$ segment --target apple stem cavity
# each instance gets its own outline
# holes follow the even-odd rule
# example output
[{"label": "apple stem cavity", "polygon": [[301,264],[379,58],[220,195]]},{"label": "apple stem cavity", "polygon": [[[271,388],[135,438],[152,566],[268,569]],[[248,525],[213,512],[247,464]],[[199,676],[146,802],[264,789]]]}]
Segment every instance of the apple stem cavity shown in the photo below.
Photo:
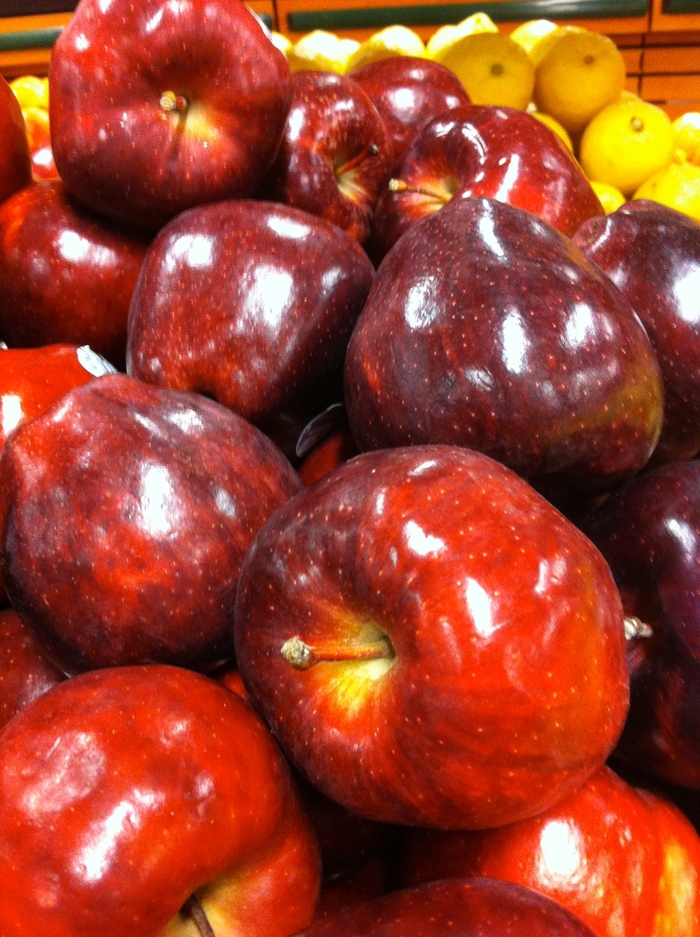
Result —
[{"label": "apple stem cavity", "polygon": [[354,169],[368,157],[372,157],[379,154],[379,147],[373,143],[366,147],[358,154],[354,157],[335,169],[336,178],[342,176],[346,173]]},{"label": "apple stem cavity", "polygon": [[193,894],[186,901],[181,910],[182,915],[191,919],[195,925],[199,933],[200,937],[216,937],[213,929],[208,919],[200,900]]},{"label": "apple stem cavity", "polygon": [[384,636],[362,644],[342,644],[330,643],[322,647],[307,645],[298,635],[286,640],[282,646],[281,651],[283,657],[297,670],[307,670],[319,663],[328,662],[363,660],[393,659],[395,655],[394,649],[388,639]]},{"label": "apple stem cavity", "polygon": [[161,96],[159,102],[160,106],[164,111],[169,112],[175,111],[182,114],[187,110],[188,102],[186,98],[182,95],[178,95],[171,91],[165,91]]},{"label": "apple stem cavity", "polygon": [[647,624],[634,616],[625,616],[624,621],[624,627],[625,637],[627,641],[637,638],[650,638],[653,634],[652,628]]}]

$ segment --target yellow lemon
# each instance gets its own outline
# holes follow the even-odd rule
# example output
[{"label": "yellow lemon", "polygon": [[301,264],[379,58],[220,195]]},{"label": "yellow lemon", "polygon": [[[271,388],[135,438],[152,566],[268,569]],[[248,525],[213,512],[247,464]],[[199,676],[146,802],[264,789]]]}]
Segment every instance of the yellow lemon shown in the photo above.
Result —
[{"label": "yellow lemon", "polygon": [[600,201],[602,205],[606,215],[613,213],[626,202],[625,196],[615,187],[607,183],[590,180],[590,184]]},{"label": "yellow lemon", "polygon": [[649,199],[682,212],[700,223],[700,166],[684,161],[671,163],[668,167],[650,178],[635,192],[633,199]]},{"label": "yellow lemon", "polygon": [[511,38],[525,50],[532,60],[534,65],[538,65],[546,51],[552,43],[555,36],[561,28],[551,21],[546,19],[535,19],[523,23],[510,33]]},{"label": "yellow lemon", "polygon": [[691,112],[683,114],[673,121],[672,125],[676,146],[684,152],[688,161],[695,163],[700,163],[700,112]]},{"label": "yellow lemon", "polygon": [[336,34],[319,29],[311,32],[299,39],[286,53],[291,71],[310,70],[326,71],[343,74],[350,56],[360,47],[360,43],[354,40],[340,38]]},{"label": "yellow lemon", "polygon": [[282,52],[287,55],[293,44],[287,36],[276,31],[270,31],[270,38],[273,44]]},{"label": "yellow lemon", "polygon": [[428,40],[426,47],[426,53],[429,58],[433,58],[441,51],[464,36],[484,32],[490,32],[495,33],[499,31],[498,27],[487,13],[478,12],[469,16],[457,24],[447,24],[439,28]]},{"label": "yellow lemon", "polygon": [[535,76],[535,70],[527,53],[508,36],[502,33],[483,32],[463,37],[435,55],[435,60],[452,70],[459,78],[473,103],[481,105],[499,105],[525,110],[531,100]]},{"label": "yellow lemon", "polygon": [[376,33],[360,44],[347,63],[347,72],[375,61],[394,56],[404,55],[420,57],[425,57],[425,44],[418,34],[409,28],[399,25],[395,25],[386,28]]},{"label": "yellow lemon", "polygon": [[560,29],[537,66],[534,99],[539,110],[548,113],[560,122],[571,135],[580,132],[602,108],[618,99],[624,87],[626,73],[624,60],[615,43],[607,36],[592,31],[577,29]]},{"label": "yellow lemon", "polygon": [[561,139],[569,151],[573,153],[573,143],[568,133],[562,125],[550,115],[533,109],[530,114],[534,117],[554,131]]},{"label": "yellow lemon", "polygon": [[21,108],[37,107],[48,109],[48,100],[49,96],[48,79],[32,75],[22,75],[10,82],[10,86],[16,97],[19,103]]},{"label": "yellow lemon", "polygon": [[637,98],[624,97],[600,111],[587,126],[581,139],[579,157],[582,167],[588,178],[613,185],[626,196],[631,196],[643,182],[669,165],[675,154],[675,141],[670,119],[661,108]]}]

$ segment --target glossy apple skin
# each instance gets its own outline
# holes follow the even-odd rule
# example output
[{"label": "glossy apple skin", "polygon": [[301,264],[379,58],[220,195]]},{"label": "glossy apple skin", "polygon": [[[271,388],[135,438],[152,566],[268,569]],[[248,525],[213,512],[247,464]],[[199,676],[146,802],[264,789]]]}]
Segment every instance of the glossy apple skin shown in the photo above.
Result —
[{"label": "glossy apple skin", "polygon": [[346,909],[341,914],[320,920],[301,931],[297,937],[404,937],[408,934],[418,937],[444,937],[445,933],[457,937],[597,937],[588,927],[568,911],[549,899],[525,887],[512,883],[483,878],[437,881],[414,889],[407,889],[366,902],[354,909]]},{"label": "glossy apple skin", "polygon": [[[244,561],[235,608],[236,657],[243,681],[293,761],[322,792],[360,815],[382,821],[445,828],[482,828],[533,815],[567,795],[600,766],[617,742],[627,712],[628,682],[620,600],[603,558],[570,522],[509,469],[478,453],[451,446],[415,446],[358,455],[289,501],[258,532]],[[280,651],[294,636],[313,647],[345,648],[349,661],[317,661],[307,669],[296,669]],[[368,641],[382,639],[391,644],[377,660],[352,659]]]},{"label": "glossy apple skin", "polygon": [[665,393],[664,422],[660,439],[651,461],[657,464],[691,458],[700,450],[700,259],[700,224],[682,213],[647,200],[632,200],[609,216],[590,219],[581,226],[573,239],[590,259],[599,265],[628,299],[646,328],[660,363]]},{"label": "glossy apple skin", "polygon": [[119,369],[124,369],[129,304],[149,242],[144,237],[100,219],[73,202],[59,180],[32,186],[17,193],[0,207],[0,334],[9,347],[25,347],[64,343],[89,346]]},{"label": "glossy apple skin", "polygon": [[64,680],[65,676],[46,655],[45,651],[13,609],[0,610],[0,646],[2,650],[0,657],[0,728],[4,726],[13,716],[33,700]]},{"label": "glossy apple skin", "polygon": [[700,838],[684,815],[667,800],[628,784],[605,766],[569,797],[536,817],[493,830],[475,832],[418,830],[407,832],[401,847],[399,882],[402,887],[413,887],[426,882],[452,877],[483,876],[515,882],[542,893],[577,915],[600,937],[617,937],[621,934],[649,937],[663,933],[692,937],[700,933]]},{"label": "glossy apple skin", "polygon": [[17,428],[7,441],[0,459],[0,501],[4,510],[2,544],[5,582],[14,608],[66,672],[152,661],[208,670],[233,656],[230,622],[240,567],[251,538],[267,517],[302,485],[283,454],[261,433],[236,415],[200,395],[155,388],[122,374],[113,374],[71,391],[45,413]]},{"label": "glossy apple skin", "polygon": [[[274,159],[281,137],[290,101],[290,74],[286,58],[273,44],[266,29],[247,6],[238,0],[194,0],[175,4],[159,0],[143,0],[136,5],[130,0],[83,0],[54,46],[50,71],[50,117],[53,154],[59,173],[70,191],[95,210],[118,221],[155,230],[183,210],[207,202],[251,195]],[[181,98],[184,110],[165,110],[161,102],[163,94]]]},{"label": "glossy apple skin", "polygon": [[70,679],[27,706],[5,728],[0,738],[1,764],[0,844],[6,863],[0,886],[0,930],[7,937],[36,933],[46,937],[147,937],[189,937],[197,931],[179,909],[196,889],[217,937],[244,933],[253,937],[287,937],[311,920],[318,890],[319,864],[316,842],[300,807],[287,767],[266,727],[249,706],[214,681],[187,670],[160,665],[106,669]]},{"label": "glossy apple skin", "polygon": [[700,461],[692,460],[659,467],[631,481],[609,497],[581,522],[582,529],[598,546],[610,566],[620,592],[626,614],[636,616],[652,627],[652,637],[630,641],[631,704],[630,715],[619,748],[619,754],[642,771],[654,774],[674,784],[700,790],[700,574],[697,567],[700,554]]},{"label": "glossy apple skin", "polygon": [[[284,134],[277,157],[259,193],[260,197],[294,206],[332,222],[362,244],[367,240],[377,199],[391,171],[393,151],[382,119],[364,90],[347,76],[317,71],[299,71],[292,74],[293,96]],[[351,164],[353,168],[341,173],[342,168]]]},{"label": "glossy apple skin", "polygon": [[385,254],[408,228],[439,210],[452,198],[484,197],[497,199],[531,212],[565,234],[572,235],[587,218],[603,214],[602,206],[577,162],[555,133],[529,114],[511,108],[470,105],[433,119],[422,129],[394,168],[392,178],[408,189],[395,192],[386,187],[377,205],[374,221],[376,246]]},{"label": "glossy apple skin", "polygon": [[528,212],[492,199],[473,198],[456,200],[406,233],[383,262],[349,344],[345,373],[345,402],[352,432],[361,450],[420,443],[456,444],[479,450],[508,465],[554,499],[606,490],[636,473],[648,461],[660,434],[663,401],[660,371],[649,338],[629,305],[601,271],[563,235]]},{"label": "glossy apple skin", "polygon": [[453,72],[436,61],[410,56],[396,56],[376,61],[348,72],[349,76],[363,88],[373,102],[384,122],[391,140],[395,159],[399,159],[409,144],[428,121],[449,111],[469,104],[470,100],[461,82]]},{"label": "glossy apple skin", "polygon": [[[148,251],[129,310],[127,372],[151,384],[207,394],[261,428],[292,458],[301,429],[330,401],[342,397],[342,372],[347,342],[373,282],[374,268],[360,245],[335,225],[286,205],[240,200],[195,208],[179,216],[162,229]],[[183,251],[183,243],[194,245],[189,251]]]},{"label": "glossy apple skin", "polygon": [[0,138],[3,142],[0,151],[0,204],[15,192],[30,184],[32,180],[30,155],[24,121],[19,103],[6,80],[0,75]]}]

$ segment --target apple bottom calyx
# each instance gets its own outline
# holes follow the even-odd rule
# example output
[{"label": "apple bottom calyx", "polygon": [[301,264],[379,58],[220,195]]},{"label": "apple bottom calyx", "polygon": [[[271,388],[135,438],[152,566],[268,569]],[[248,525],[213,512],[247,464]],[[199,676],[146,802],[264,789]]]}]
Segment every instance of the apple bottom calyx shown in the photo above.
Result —
[{"label": "apple bottom calyx", "polygon": [[387,635],[381,634],[374,639],[365,642],[347,645],[333,642],[326,642],[320,645],[310,645],[304,642],[299,636],[295,636],[285,641],[281,648],[281,655],[297,670],[307,670],[319,663],[360,660],[385,660],[390,663],[395,659],[396,653]]},{"label": "apple bottom calyx", "polygon": [[175,111],[184,114],[188,107],[188,102],[186,96],[176,94],[172,91],[168,90],[163,93],[159,100],[159,104],[162,109],[167,112]]},{"label": "apple bottom calyx", "polygon": [[196,927],[200,937],[216,937],[215,933],[209,921],[201,903],[194,893],[187,899],[180,912],[183,916],[191,919]]}]

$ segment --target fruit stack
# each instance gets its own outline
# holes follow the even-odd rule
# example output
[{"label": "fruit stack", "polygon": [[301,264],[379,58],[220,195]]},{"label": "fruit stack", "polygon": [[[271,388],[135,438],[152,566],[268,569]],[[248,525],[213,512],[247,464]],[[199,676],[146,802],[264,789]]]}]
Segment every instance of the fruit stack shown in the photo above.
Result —
[{"label": "fruit stack", "polygon": [[[54,50],[48,84],[52,175],[33,169],[22,109],[45,85],[0,82],[0,510],[0,856],[1,937],[512,937],[700,937],[700,563],[700,223],[660,202],[637,197],[607,214],[588,177],[548,120],[526,111],[558,83],[533,66],[529,51],[479,18],[434,34],[431,56],[400,27],[349,48],[344,68],[334,67],[318,36],[285,51],[240,0],[81,0]],[[519,88],[531,78],[520,101],[483,101],[479,88]],[[607,106],[599,101],[570,131],[584,138]],[[588,33],[556,30],[558,42],[591,45]]]}]

